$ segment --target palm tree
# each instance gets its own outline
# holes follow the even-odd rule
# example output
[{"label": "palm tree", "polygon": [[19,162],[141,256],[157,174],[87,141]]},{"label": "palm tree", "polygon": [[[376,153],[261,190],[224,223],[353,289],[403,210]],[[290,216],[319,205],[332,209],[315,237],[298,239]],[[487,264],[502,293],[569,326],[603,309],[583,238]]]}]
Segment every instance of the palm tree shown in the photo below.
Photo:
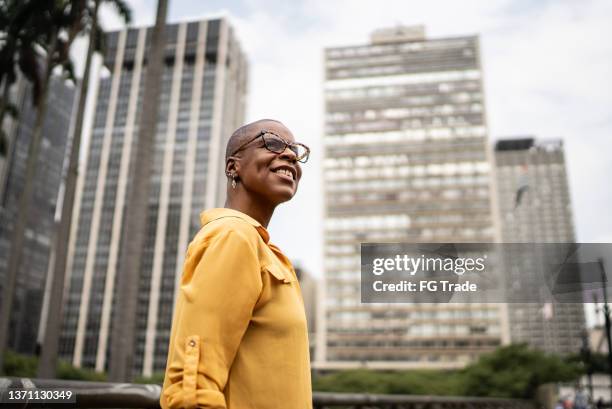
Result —
[{"label": "palm tree", "polygon": [[[19,200],[17,219],[14,226],[8,265],[3,286],[2,306],[0,313],[0,368],[3,367],[4,353],[7,347],[9,325],[18,270],[21,263],[27,217],[33,196],[34,182],[42,136],[42,128],[47,109],[47,99],[51,75],[55,68],[59,68],[74,80],[72,63],[69,57],[69,49],[78,32],[73,23],[77,1],[63,0],[29,0],[20,2],[13,11],[24,18],[20,21],[21,27],[17,31],[22,37],[31,42],[22,42],[19,51],[19,68],[21,73],[35,85],[33,95],[37,113],[31,140],[29,146],[24,185]],[[9,38],[7,43],[14,40],[18,44],[16,39]],[[13,56],[12,63],[16,61]]]},{"label": "palm tree", "polygon": [[76,118],[70,151],[68,171],[65,178],[61,218],[54,242],[54,265],[50,276],[51,282],[51,294],[44,337],[38,369],[38,378],[54,378],[56,374],[59,340],[62,320],[63,300],[63,294],[66,272],[66,263],[78,171],[79,154],[89,82],[91,62],[94,51],[103,51],[103,33],[98,24],[98,12],[101,2],[111,3],[127,25],[131,20],[131,10],[127,4],[120,0],[81,0],[75,22],[80,30],[89,32],[89,42],[83,77],[81,84]]},{"label": "palm tree", "polygon": [[121,243],[121,256],[119,262],[119,297],[117,301],[117,309],[120,313],[121,319],[116,319],[111,338],[111,345],[109,369],[109,380],[121,382],[131,381],[132,359],[134,352],[135,328],[141,255],[145,239],[150,181],[150,172],[157,125],[159,95],[161,91],[161,80],[165,48],[165,29],[168,0],[158,0],[156,23],[153,30],[144,83],[144,90],[136,150],[134,160],[129,164],[132,177],[132,185],[126,203],[125,223]]},{"label": "palm tree", "polygon": [[[36,27],[36,22],[41,20],[33,21],[33,13],[36,7],[35,3],[30,1],[25,3],[18,0],[8,0],[0,3],[0,27],[5,27],[0,33],[0,85],[2,89],[2,99],[0,99],[0,156],[5,156],[12,151],[10,145],[12,141],[8,140],[3,127],[6,113],[16,119],[18,115],[17,107],[11,103],[10,98],[11,87],[17,80],[16,68],[19,67],[23,75],[33,83],[32,104],[36,107],[40,99],[42,76],[44,70],[39,54],[41,43],[44,39],[44,33]],[[0,189],[0,200],[5,192]],[[7,162],[12,158],[8,157]]]}]

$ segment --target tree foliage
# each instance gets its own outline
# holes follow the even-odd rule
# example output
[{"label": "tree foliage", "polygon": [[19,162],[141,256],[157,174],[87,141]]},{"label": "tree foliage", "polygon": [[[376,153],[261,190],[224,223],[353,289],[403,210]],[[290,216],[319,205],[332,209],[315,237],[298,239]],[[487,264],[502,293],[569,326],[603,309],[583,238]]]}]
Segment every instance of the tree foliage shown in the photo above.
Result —
[{"label": "tree foliage", "polygon": [[155,372],[149,377],[142,376],[136,377],[133,381],[134,383],[141,384],[157,384],[162,385],[164,380],[165,374],[165,372]]},{"label": "tree foliage", "polygon": [[523,343],[500,348],[494,352],[483,356],[476,362],[461,370],[448,371],[440,370],[382,371],[362,370],[352,370],[323,375],[313,376],[313,389],[317,391],[389,394],[433,395],[442,396],[470,396],[516,398],[530,399],[534,397],[538,386],[545,383],[571,381],[580,376],[583,371],[582,367],[578,362],[568,361],[557,355],[546,354],[537,350],[530,349]]},{"label": "tree foliage", "polygon": [[[38,358],[34,356],[29,356],[16,353],[8,350],[5,356],[3,369],[0,373],[5,376],[17,377],[36,378],[38,363]],[[107,377],[105,373],[98,373],[92,370],[74,367],[69,363],[61,360],[58,365],[57,379],[92,381],[105,381]]]},{"label": "tree foliage", "polygon": [[501,348],[491,354],[485,355],[476,363],[464,369],[465,393],[474,396],[480,396],[516,398],[533,398],[538,386],[546,383],[570,381],[579,377],[582,372],[581,368],[578,364],[566,361],[557,355],[548,354],[528,348],[526,344],[516,344]]}]

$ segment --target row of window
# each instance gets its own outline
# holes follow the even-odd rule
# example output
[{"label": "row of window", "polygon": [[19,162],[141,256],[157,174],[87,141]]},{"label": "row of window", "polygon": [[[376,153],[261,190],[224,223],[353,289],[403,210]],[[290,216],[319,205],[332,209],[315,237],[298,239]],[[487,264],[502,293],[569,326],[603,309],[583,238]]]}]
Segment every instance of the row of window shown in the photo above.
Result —
[{"label": "row of window", "polygon": [[396,98],[404,96],[427,95],[437,94],[440,99],[446,98],[445,94],[453,92],[473,92],[480,93],[481,88],[479,80],[459,80],[458,81],[417,83],[384,85],[352,88],[328,89],[325,92],[325,98],[328,103],[341,103],[345,101],[349,102],[354,99],[389,98]]},{"label": "row of window", "polygon": [[444,39],[423,41],[407,42],[398,44],[355,46],[351,47],[333,48],[326,49],[326,57],[329,59],[335,58],[358,57],[364,57],[376,55],[429,50],[436,50],[454,48],[473,47],[474,40],[466,38],[459,38],[457,39]]},{"label": "row of window", "polygon": [[417,65],[421,65],[431,61],[443,61],[452,58],[458,59],[462,57],[466,58],[473,57],[475,53],[474,47],[459,49],[455,47],[449,48],[426,48],[416,49],[412,47],[416,44],[422,45],[427,43],[410,43],[408,49],[402,49],[402,46],[396,47],[394,51],[390,51],[386,53],[376,53],[378,54],[366,53],[365,55],[343,56],[343,58],[333,59],[328,59],[325,64],[327,69],[349,68],[358,66],[371,65],[410,64]]},{"label": "row of window", "polygon": [[336,134],[329,134],[325,136],[323,142],[325,146],[351,145],[360,144],[378,144],[423,141],[441,139],[470,138],[480,139],[487,136],[487,132],[486,127],[481,125],[475,126],[437,127],[431,127],[427,129],[409,129],[379,132],[363,132]]},{"label": "row of window", "polygon": [[389,230],[385,231],[368,232],[360,231],[327,233],[326,237],[326,241],[345,242],[385,242],[407,240],[424,242],[443,238],[448,241],[482,240],[492,237],[492,229],[488,227],[440,227],[438,228],[429,228],[415,229],[400,231],[393,231]]},{"label": "row of window", "polygon": [[377,202],[397,201],[406,202],[410,201],[414,202],[446,200],[485,199],[489,198],[489,192],[487,188],[472,189],[446,189],[437,191],[427,190],[418,190],[375,192],[368,191],[360,192],[330,194],[326,197],[327,202],[336,205],[356,203],[357,204],[364,204],[364,202],[375,204]]},{"label": "row of window", "polygon": [[337,181],[341,180],[366,178],[370,179],[379,178],[401,178],[411,176],[442,176],[461,175],[488,174],[490,167],[488,162],[462,162],[458,163],[435,164],[408,166],[410,165],[361,168],[343,168],[326,171],[324,177],[326,181]]},{"label": "row of window", "polygon": [[[389,153],[391,154],[381,155],[374,154],[368,155],[360,155],[340,157],[329,157],[325,159],[323,164],[326,171],[330,172],[334,169],[344,169],[363,168],[407,165],[413,162],[415,157],[405,153]],[[447,145],[445,148],[447,155],[441,148],[439,152],[431,152],[437,157],[441,156],[450,159],[459,156],[455,153],[461,146]],[[457,173],[459,168],[467,166],[463,163],[450,163],[443,165],[450,169],[450,173]],[[421,159],[424,154],[423,152],[415,152]],[[414,174],[423,174],[423,171],[419,170]]]},{"label": "row of window", "polygon": [[489,184],[489,177],[486,175],[466,175],[462,176],[430,177],[393,178],[355,181],[335,181],[326,183],[326,194],[332,193],[356,191],[397,190],[402,190],[424,188],[439,188],[447,186],[483,186]]},{"label": "row of window", "polygon": [[408,72],[428,73],[448,70],[453,68],[468,69],[472,69],[476,68],[475,61],[473,58],[463,58],[459,55],[454,55],[447,53],[449,55],[443,56],[439,54],[435,55],[423,55],[416,61],[405,60],[400,63],[391,65],[359,66],[341,69],[332,70],[328,70],[326,77],[332,79],[339,79],[361,77],[366,77],[392,75],[399,75]]},{"label": "row of window", "polygon": [[328,80],[324,84],[325,91],[332,90],[358,88],[372,87],[395,86],[408,84],[429,83],[438,83],[451,81],[478,80],[482,77],[480,70],[474,69],[469,69],[445,71],[439,71],[415,73],[397,73],[397,67],[391,67],[393,72],[385,72],[384,67],[372,67],[379,72],[373,71],[368,73],[373,76],[362,78],[352,78]]},{"label": "row of window", "polygon": [[325,220],[325,226],[326,234],[330,234],[336,232],[348,231],[356,234],[364,233],[368,230],[404,230],[415,224],[423,226],[428,225],[455,224],[459,227],[471,223],[483,225],[488,223],[488,218],[458,214],[441,214],[432,216],[428,215],[423,215],[411,217],[407,215],[398,215],[380,216],[376,215],[370,216],[342,217],[332,217]]},{"label": "row of window", "polygon": [[[327,114],[326,120],[329,124],[338,122],[387,119],[406,119],[409,117],[423,117],[439,115],[446,115],[472,113],[481,113],[483,108],[481,103],[473,103],[471,104],[445,104],[421,107],[405,108],[390,108],[379,110],[368,109],[366,110],[336,111]],[[456,94],[458,98],[462,94]]]},{"label": "row of window", "polygon": [[326,134],[364,132],[385,131],[389,131],[401,129],[414,129],[462,126],[478,126],[483,124],[483,115],[470,113],[471,114],[459,115],[440,116],[396,119],[381,119],[370,121],[326,124],[325,129]]}]

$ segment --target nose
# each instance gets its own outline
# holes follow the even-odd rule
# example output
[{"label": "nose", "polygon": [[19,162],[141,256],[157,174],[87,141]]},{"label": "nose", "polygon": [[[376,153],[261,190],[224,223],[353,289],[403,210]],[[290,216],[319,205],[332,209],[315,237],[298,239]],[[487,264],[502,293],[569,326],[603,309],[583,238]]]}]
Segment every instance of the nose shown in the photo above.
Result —
[{"label": "nose", "polygon": [[287,160],[291,162],[297,162],[297,155],[291,150],[289,146],[286,146],[283,152],[279,154],[279,157],[283,159]]}]

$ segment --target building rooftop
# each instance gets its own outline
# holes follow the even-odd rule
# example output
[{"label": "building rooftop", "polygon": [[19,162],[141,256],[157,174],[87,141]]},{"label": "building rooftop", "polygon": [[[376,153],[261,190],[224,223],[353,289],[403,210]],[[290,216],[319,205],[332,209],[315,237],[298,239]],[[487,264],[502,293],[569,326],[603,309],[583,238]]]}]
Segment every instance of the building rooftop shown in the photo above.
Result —
[{"label": "building rooftop", "polygon": [[397,25],[399,26],[388,28],[384,28],[376,30],[372,33],[370,38],[372,44],[378,44],[413,41],[422,41],[426,38],[424,25],[407,26]]},{"label": "building rooftop", "polygon": [[551,151],[562,149],[563,145],[563,140],[558,138],[546,139],[536,139],[533,137],[520,137],[518,138],[510,138],[498,139],[495,144],[495,151],[513,151],[528,150],[533,148],[542,150]]}]

